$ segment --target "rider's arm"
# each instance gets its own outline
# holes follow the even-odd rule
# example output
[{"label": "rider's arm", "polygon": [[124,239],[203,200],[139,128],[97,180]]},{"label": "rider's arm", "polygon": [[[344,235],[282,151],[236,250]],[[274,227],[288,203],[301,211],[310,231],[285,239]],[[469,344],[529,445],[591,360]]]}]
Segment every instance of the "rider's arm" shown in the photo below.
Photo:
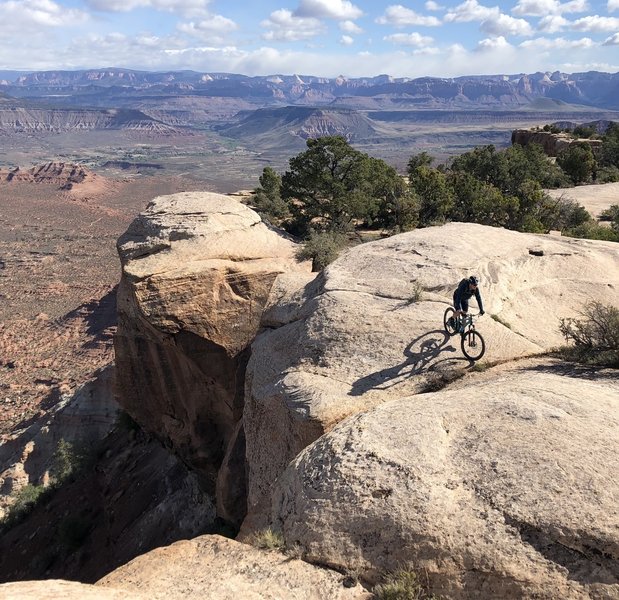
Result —
[{"label": "rider's arm", "polygon": [[479,294],[479,289],[476,289],[475,291],[475,295],[478,305],[480,313],[481,314],[483,314],[484,313],[483,304],[480,293]]}]

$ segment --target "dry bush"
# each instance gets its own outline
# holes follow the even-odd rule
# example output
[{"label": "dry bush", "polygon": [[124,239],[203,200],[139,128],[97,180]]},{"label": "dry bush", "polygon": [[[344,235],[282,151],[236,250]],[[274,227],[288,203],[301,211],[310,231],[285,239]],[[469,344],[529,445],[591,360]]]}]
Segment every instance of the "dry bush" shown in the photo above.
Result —
[{"label": "dry bush", "polygon": [[587,304],[580,314],[581,318],[565,318],[560,321],[560,331],[572,345],[562,349],[562,353],[565,357],[585,363],[619,368],[619,309],[611,305],[605,305],[599,302],[594,301]]}]

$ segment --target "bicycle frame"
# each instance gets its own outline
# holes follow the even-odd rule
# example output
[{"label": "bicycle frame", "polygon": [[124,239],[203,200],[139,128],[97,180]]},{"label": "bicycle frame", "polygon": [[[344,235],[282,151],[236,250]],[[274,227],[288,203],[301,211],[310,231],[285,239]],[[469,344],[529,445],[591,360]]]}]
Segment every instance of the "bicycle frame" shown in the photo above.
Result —
[{"label": "bicycle frame", "polygon": [[475,314],[469,314],[467,313],[464,317],[460,314],[457,318],[457,332],[463,336],[468,330],[475,330],[474,319],[475,317],[479,316],[479,313]]}]

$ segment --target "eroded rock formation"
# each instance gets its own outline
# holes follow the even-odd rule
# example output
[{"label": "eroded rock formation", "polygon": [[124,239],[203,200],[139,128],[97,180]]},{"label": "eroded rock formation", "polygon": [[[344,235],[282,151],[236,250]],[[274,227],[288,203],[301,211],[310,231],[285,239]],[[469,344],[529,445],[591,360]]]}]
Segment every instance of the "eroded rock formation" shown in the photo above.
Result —
[{"label": "eroded rock formation", "polygon": [[[226,471],[232,463],[236,471],[235,484],[217,491],[221,515],[238,524],[244,515],[244,472],[243,430],[237,426],[243,413],[245,369],[250,346],[258,330],[262,313],[277,274],[302,269],[294,258],[295,244],[266,227],[258,215],[237,201],[225,196],[209,193],[182,193],[153,200],[118,243],[123,269],[118,298],[119,322],[115,344],[117,360],[119,398],[125,409],[145,428],[156,435],[198,473],[205,489],[214,494],[221,465],[226,456]],[[232,481],[226,474],[221,481]]]},{"label": "eroded rock formation", "polygon": [[548,156],[556,157],[560,153],[574,143],[585,144],[590,146],[594,154],[600,153],[602,146],[602,141],[598,139],[575,139],[566,133],[553,133],[544,131],[519,129],[512,132],[511,140],[512,144],[518,144],[524,146],[528,144],[533,143],[541,145]]},{"label": "eroded rock formation", "polygon": [[311,284],[288,282],[288,293],[274,289],[277,302],[265,312],[263,323],[269,328],[257,337],[247,371],[245,426],[248,466],[248,504],[251,516],[263,514],[275,479],[308,442],[318,438],[343,419],[384,402],[436,388],[470,365],[460,351],[459,338],[448,338],[443,329],[442,316],[461,277],[474,273],[480,276],[487,315],[477,325],[488,341],[485,360],[499,362],[542,352],[564,343],[558,327],[560,317],[571,317],[592,298],[604,303],[617,304],[619,284],[619,255],[613,243],[526,234],[468,223],[453,223],[441,227],[425,228],[348,250]]}]

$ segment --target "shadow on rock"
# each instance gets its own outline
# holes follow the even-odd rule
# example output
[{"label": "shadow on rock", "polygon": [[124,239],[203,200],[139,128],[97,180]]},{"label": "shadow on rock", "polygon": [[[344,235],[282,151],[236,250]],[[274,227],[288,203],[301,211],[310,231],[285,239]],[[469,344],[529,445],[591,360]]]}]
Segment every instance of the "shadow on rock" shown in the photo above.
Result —
[{"label": "shadow on rock", "polygon": [[597,381],[604,380],[619,380],[619,369],[614,369],[607,367],[599,367],[564,361],[553,363],[544,363],[532,366],[524,366],[518,370],[525,371],[534,371],[555,374],[575,378],[593,380]]},{"label": "shadow on rock", "polygon": [[349,395],[357,396],[365,393],[371,389],[381,390],[390,388],[400,383],[404,379],[432,371],[436,371],[442,363],[450,363],[454,361],[472,362],[465,358],[454,356],[440,357],[445,353],[455,353],[456,349],[451,343],[451,338],[442,330],[433,330],[422,335],[411,342],[404,351],[405,360],[399,364],[370,374],[354,382]]}]

